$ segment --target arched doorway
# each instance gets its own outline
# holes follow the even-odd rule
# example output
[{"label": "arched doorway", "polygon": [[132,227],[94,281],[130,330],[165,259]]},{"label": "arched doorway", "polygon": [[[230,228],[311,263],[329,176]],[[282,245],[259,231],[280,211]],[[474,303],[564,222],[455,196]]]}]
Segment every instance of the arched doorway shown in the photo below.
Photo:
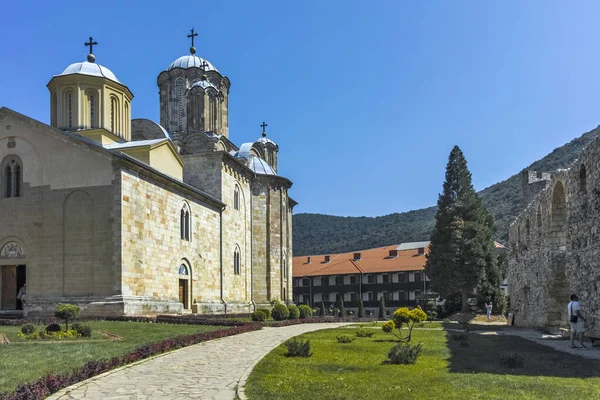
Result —
[{"label": "arched doorway", "polygon": [[183,309],[185,310],[189,309],[189,304],[190,304],[189,300],[190,292],[189,288],[190,276],[190,272],[188,267],[185,263],[181,263],[178,269],[178,284],[179,302],[183,304]]},{"label": "arched doorway", "polygon": [[25,262],[26,260],[24,251],[20,243],[13,241],[9,241],[0,247],[0,310],[7,311],[23,310],[26,297],[20,298],[19,293],[26,295],[26,267]]}]

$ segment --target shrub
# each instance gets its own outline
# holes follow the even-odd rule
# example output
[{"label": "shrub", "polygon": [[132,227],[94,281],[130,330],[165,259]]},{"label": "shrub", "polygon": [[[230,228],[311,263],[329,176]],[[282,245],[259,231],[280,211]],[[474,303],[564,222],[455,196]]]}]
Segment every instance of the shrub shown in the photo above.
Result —
[{"label": "shrub", "polygon": [[322,299],[320,306],[320,316],[323,317],[326,315],[325,305],[323,300]]},{"label": "shrub", "polygon": [[273,319],[280,321],[287,319],[288,319],[289,315],[289,311],[287,307],[284,304],[280,303],[276,303],[271,312]]},{"label": "shrub", "polygon": [[307,305],[301,305],[299,308],[299,318],[302,319],[311,318],[313,313],[313,310]]},{"label": "shrub", "polygon": [[358,318],[364,318],[365,316],[365,312],[363,303],[362,299],[363,298],[359,299],[358,310]]},{"label": "shrub", "polygon": [[72,329],[76,331],[77,333],[83,337],[91,337],[92,331],[91,327],[88,325],[78,323],[74,323],[73,325],[72,323]]},{"label": "shrub", "polygon": [[267,315],[265,313],[262,309],[258,309],[258,310],[252,313],[251,315],[252,321],[259,322],[265,321],[267,319]]},{"label": "shrub", "polygon": [[65,321],[66,325],[66,330],[70,330],[68,328],[69,320],[72,320],[76,318],[80,315],[80,307],[75,305],[59,303],[55,310],[55,316]]},{"label": "shrub", "polygon": [[336,338],[339,344],[340,343],[347,344],[351,343],[356,339],[352,337],[347,335],[340,335],[342,336],[337,336]]},{"label": "shrub", "polygon": [[26,323],[21,327],[21,331],[24,335],[28,335],[34,333],[35,331],[35,327],[34,325],[30,323]]},{"label": "shrub", "polygon": [[262,311],[265,315],[266,319],[269,319],[271,316],[271,310],[267,308],[260,308],[255,311]]},{"label": "shrub", "polygon": [[311,348],[309,340],[304,341],[294,338],[285,342],[288,351],[287,356],[290,357],[309,357],[312,355],[310,351]]},{"label": "shrub", "polygon": [[54,323],[49,325],[45,328],[46,333],[47,332],[57,332],[61,330],[61,328],[59,324]]},{"label": "shrub", "polygon": [[298,319],[300,315],[299,309],[296,305],[290,304],[288,307],[289,319]]},{"label": "shrub", "polygon": [[345,308],[344,304],[343,295],[341,295],[339,299],[338,306],[338,312],[339,312],[338,316],[340,317],[344,317],[345,315]]},{"label": "shrub", "polygon": [[356,333],[356,336],[359,337],[364,338],[368,338],[372,337],[375,333],[374,331],[361,328],[359,328]]},{"label": "shrub", "polygon": [[521,356],[517,353],[508,353],[506,354],[502,354],[499,360],[500,364],[505,367],[508,368],[512,369],[523,368],[524,366],[524,360],[522,356]]},{"label": "shrub", "polygon": [[394,328],[402,329],[402,324],[407,324],[409,328],[409,332],[407,336],[403,337],[396,333],[393,328],[391,330],[389,325],[384,331],[388,330],[389,331],[385,333],[392,333],[400,340],[405,340],[409,343],[412,337],[412,332],[415,324],[420,323],[426,320],[427,316],[423,310],[419,308],[414,308],[412,311],[405,307],[396,310],[393,315]]},{"label": "shrub", "polygon": [[384,324],[382,328],[383,332],[387,333],[391,333],[393,332],[395,328],[395,324],[393,320],[391,320],[385,323]]},{"label": "shrub", "polygon": [[417,359],[422,351],[422,344],[412,345],[408,343],[398,343],[390,349],[388,354],[389,362],[393,364],[415,364]]},{"label": "shrub", "polygon": [[385,304],[384,297],[382,296],[380,296],[379,309],[379,320],[384,320],[386,319],[385,308]]}]

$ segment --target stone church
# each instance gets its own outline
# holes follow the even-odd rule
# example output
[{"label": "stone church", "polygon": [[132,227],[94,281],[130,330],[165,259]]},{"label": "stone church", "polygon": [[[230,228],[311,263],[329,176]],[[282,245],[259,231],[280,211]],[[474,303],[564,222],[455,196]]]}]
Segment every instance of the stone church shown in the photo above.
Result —
[{"label": "stone church", "polygon": [[[230,140],[228,124],[230,81],[213,64],[195,55],[196,49],[172,62],[157,78],[160,101],[160,124],[146,119],[131,119],[134,93],[109,69],[95,62],[91,47],[96,44],[90,37],[88,60],[69,65],[63,72],[53,76],[48,83],[50,106],[50,126],[4,107],[0,111],[0,314],[22,311],[27,316],[49,315],[59,301],[78,304],[87,315],[141,315],[161,313],[223,313],[248,312],[275,299],[289,301],[292,294],[292,210],[296,203],[287,194],[293,182],[278,174],[278,146],[264,133],[255,142],[236,145]],[[26,287],[24,301],[16,297]]]},{"label": "stone church", "polygon": [[523,193],[528,206],[511,226],[509,232],[510,251],[508,261],[508,284],[510,307],[516,325],[540,328],[552,331],[568,326],[568,313],[567,308],[570,294],[578,293],[591,336],[600,337],[600,163],[600,141],[596,140],[583,151],[577,161],[567,169],[560,170],[554,174],[524,171],[522,177]]}]

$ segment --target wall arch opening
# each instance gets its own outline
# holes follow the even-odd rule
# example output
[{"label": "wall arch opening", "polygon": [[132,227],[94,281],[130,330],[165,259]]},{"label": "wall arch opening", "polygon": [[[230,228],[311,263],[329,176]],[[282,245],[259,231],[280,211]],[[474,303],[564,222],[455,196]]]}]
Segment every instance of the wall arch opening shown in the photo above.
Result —
[{"label": "wall arch opening", "polygon": [[566,198],[565,189],[561,181],[556,183],[553,191],[552,200],[551,223],[549,240],[550,238],[551,249],[555,251],[566,251],[566,236],[567,214]]}]

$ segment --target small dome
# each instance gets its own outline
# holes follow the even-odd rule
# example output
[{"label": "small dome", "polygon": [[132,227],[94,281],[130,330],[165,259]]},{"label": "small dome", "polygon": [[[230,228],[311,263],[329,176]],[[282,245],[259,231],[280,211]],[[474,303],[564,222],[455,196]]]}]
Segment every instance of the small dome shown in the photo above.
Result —
[{"label": "small dome", "polygon": [[258,174],[269,175],[277,175],[270,165],[264,160],[258,157],[254,156],[250,156],[249,161],[248,159],[247,165],[252,171]]},{"label": "small dome", "polygon": [[269,139],[265,136],[262,137],[255,141],[255,143],[260,143],[265,144],[265,145],[269,143],[275,146],[277,146],[277,144],[271,140]]},{"label": "small dome", "polygon": [[194,55],[185,55],[172,62],[167,69],[167,71],[171,70],[175,68],[181,68],[186,69],[194,67],[200,68],[204,61],[206,64],[206,71],[219,71],[207,60],[198,57]]},{"label": "small dome", "polygon": [[201,80],[196,82],[191,85],[190,90],[195,87],[201,87],[204,89],[208,89],[206,88],[211,87],[215,89],[216,90],[218,90],[216,86],[207,80]]},{"label": "small dome", "polygon": [[79,74],[93,76],[103,77],[111,80],[115,82],[120,83],[112,71],[105,67],[96,63],[84,62],[80,62],[69,65],[59,76],[74,74]]}]

